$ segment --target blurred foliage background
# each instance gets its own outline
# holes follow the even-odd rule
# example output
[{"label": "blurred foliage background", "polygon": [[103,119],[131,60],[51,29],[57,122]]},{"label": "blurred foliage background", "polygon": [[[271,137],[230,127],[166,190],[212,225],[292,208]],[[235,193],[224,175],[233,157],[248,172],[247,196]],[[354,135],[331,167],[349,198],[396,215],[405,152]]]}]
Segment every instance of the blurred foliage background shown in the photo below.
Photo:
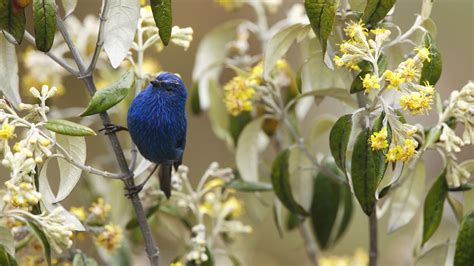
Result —
[{"label": "blurred foliage background", "polygon": [[[436,23],[438,35],[438,45],[443,54],[443,74],[436,87],[444,99],[452,90],[461,88],[468,80],[474,80],[474,0],[437,0],[431,16]],[[265,202],[271,203],[271,198],[264,196],[261,201],[252,196],[247,196],[244,203],[246,208],[245,222],[253,227],[253,234],[240,236],[231,249],[241,256],[244,265],[304,265],[308,264],[302,239],[296,231],[279,236],[273,223],[271,209]],[[191,76],[197,47],[203,36],[218,24],[236,18],[253,18],[254,14],[248,6],[233,12],[226,12],[211,0],[175,0],[173,4],[174,24],[183,27],[191,26],[194,31],[194,38],[190,48],[186,51],[179,47],[170,45],[161,53],[148,53],[147,58],[153,63],[160,64],[163,70],[180,73],[189,90],[191,86]],[[187,145],[184,162],[191,169],[190,176],[196,181],[212,161],[218,161],[221,166],[234,166],[234,158],[224,143],[216,138],[211,129],[207,115],[196,116],[188,112],[189,124]],[[379,229],[380,245],[380,265],[410,265],[413,235],[416,229],[414,225],[406,227],[390,235],[386,234],[386,219],[382,218]],[[100,186],[92,189],[98,193],[108,193],[104,196],[113,206],[112,211],[115,222],[123,225],[127,222],[122,215],[129,209],[129,204],[123,197],[122,183],[115,181],[98,181],[88,184],[82,180],[82,187],[78,187],[68,200],[71,205],[88,205],[94,196],[83,193],[87,185]],[[356,214],[342,241],[324,255],[352,255],[357,248],[367,250],[368,240],[368,225],[366,216],[357,208]],[[166,217],[159,222],[151,223],[165,263],[170,261],[176,254],[180,242],[171,231],[181,229],[177,227],[171,227]],[[65,84],[66,94],[56,99],[54,105],[61,107],[85,107],[89,99],[83,84],[69,78]],[[421,0],[398,0],[393,21],[404,30],[412,24],[415,18],[414,14],[420,10]],[[91,161],[102,156],[112,156],[104,137],[88,139],[88,157]],[[450,235],[456,236],[455,218],[449,209],[444,212],[445,217],[432,242]],[[91,0],[80,0],[75,15],[81,20],[88,14],[98,15],[101,1]],[[433,152],[425,157],[427,164],[427,181],[430,185],[441,168],[441,159]],[[345,112],[333,99],[327,99],[320,105],[311,111],[316,115],[327,113],[339,115]],[[271,23],[284,16],[289,7],[303,1],[285,0],[279,11],[269,17]],[[287,60],[296,65],[300,58],[295,51],[290,51]],[[461,159],[472,158],[473,152],[472,146],[465,149],[460,156]],[[147,263],[146,258],[134,258],[134,265],[143,265]],[[423,123],[429,124],[435,122],[436,116],[424,117]],[[328,152],[328,142],[319,142],[319,149]],[[114,120],[125,124],[125,117],[114,116]],[[125,133],[121,133],[124,142],[129,141]],[[25,41],[20,48],[25,49],[29,46]],[[95,130],[99,129],[99,124],[92,124]],[[20,69],[20,80],[23,75]],[[51,60],[47,64],[55,64]],[[100,179],[93,176],[88,178]]]}]

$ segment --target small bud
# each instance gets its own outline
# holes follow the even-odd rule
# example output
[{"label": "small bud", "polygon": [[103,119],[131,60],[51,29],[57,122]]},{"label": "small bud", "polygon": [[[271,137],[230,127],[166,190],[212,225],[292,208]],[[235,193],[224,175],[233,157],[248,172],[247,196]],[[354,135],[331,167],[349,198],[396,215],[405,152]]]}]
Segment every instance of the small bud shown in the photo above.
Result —
[{"label": "small bud", "polygon": [[30,88],[30,93],[36,98],[40,98],[41,96],[39,91],[34,87]]}]

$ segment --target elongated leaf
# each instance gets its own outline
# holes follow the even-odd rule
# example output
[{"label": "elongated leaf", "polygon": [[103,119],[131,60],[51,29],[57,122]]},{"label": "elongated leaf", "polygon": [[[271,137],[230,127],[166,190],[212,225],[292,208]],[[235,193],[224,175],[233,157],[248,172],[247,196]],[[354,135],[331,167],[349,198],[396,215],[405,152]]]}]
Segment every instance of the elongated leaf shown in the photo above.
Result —
[{"label": "elongated leaf", "polygon": [[346,168],[345,164],[346,162],[346,153],[347,147],[351,133],[352,125],[352,114],[346,114],[348,115],[341,116],[336,122],[331,130],[330,135],[330,147],[331,153],[337,165],[344,173]]},{"label": "elongated leaf", "polygon": [[330,246],[330,237],[333,230],[339,209],[341,197],[341,193],[339,185],[332,177],[328,176],[323,173],[319,173],[314,180],[313,189],[313,198],[310,211],[311,215],[311,221],[315,235],[320,247],[324,250]]},{"label": "elongated leaf", "polygon": [[474,212],[472,212],[465,216],[462,223],[457,237],[455,254],[454,263],[455,266],[467,266],[474,265],[474,241],[473,243],[474,235]]},{"label": "elongated leaf", "polygon": [[385,17],[395,4],[396,0],[368,0],[364,11],[363,18],[363,19],[366,23],[374,25]]},{"label": "elongated leaf", "polygon": [[361,71],[354,79],[351,85],[350,89],[350,93],[352,94],[360,92],[365,90],[362,83],[363,76],[364,78],[366,74],[371,73],[368,71]]},{"label": "elongated leaf", "polygon": [[5,31],[12,35],[18,44],[21,43],[24,35],[26,23],[25,10],[23,9],[18,9],[14,7],[13,0],[4,0],[0,2],[0,29]]},{"label": "elongated leaf", "polygon": [[135,75],[133,71],[127,71],[119,80],[105,88],[97,91],[93,96],[90,101],[86,109],[80,116],[88,116],[106,111],[114,106],[123,100],[128,94],[129,90],[133,87],[135,80]]},{"label": "elongated leaf", "polygon": [[438,81],[441,75],[442,69],[442,59],[441,54],[439,50],[435,41],[429,33],[426,34],[424,39],[425,47],[429,49],[430,53],[430,61],[424,61],[420,79],[420,85],[427,81],[431,85],[435,85]]},{"label": "elongated leaf", "polygon": [[313,30],[320,41],[324,57],[327,45],[327,41],[332,31],[336,13],[337,8],[339,4],[339,0],[305,0],[305,8]]},{"label": "elongated leaf", "polygon": [[62,5],[65,13],[64,17],[67,17],[73,13],[77,5],[77,0],[62,0]]},{"label": "elongated leaf", "polygon": [[238,191],[247,192],[262,192],[274,190],[271,184],[260,182],[249,182],[242,180],[236,179],[225,185],[226,188],[230,189],[234,189]]},{"label": "elongated leaf", "polygon": [[307,215],[306,210],[298,203],[296,201],[293,196],[290,183],[289,162],[288,164],[290,154],[289,150],[284,150],[277,156],[272,165],[272,172],[271,176],[273,188],[276,195],[284,206],[291,212],[302,215]]},{"label": "elongated leaf", "polygon": [[109,0],[108,3],[109,7],[106,15],[107,19],[104,25],[104,47],[113,68],[117,68],[122,62],[128,53],[134,39],[140,12],[140,1]]},{"label": "elongated leaf", "polygon": [[199,94],[199,88],[198,83],[194,83],[191,90],[190,96],[190,100],[189,100],[191,108],[192,113],[196,115],[199,115],[202,111],[200,103]]},{"label": "elongated leaf", "polygon": [[[61,158],[58,162],[60,173],[60,182],[58,192],[56,197],[56,201],[61,201],[65,199],[72,191],[77,184],[83,171],[70,163],[62,159]],[[86,154],[86,145],[84,137],[74,137],[61,135],[57,134],[56,139],[57,143],[65,149],[71,156],[73,160],[81,164],[85,164]]]},{"label": "elongated leaf", "polygon": [[18,63],[15,48],[15,46],[7,41],[4,36],[0,36],[0,84],[1,84],[0,88],[6,98],[11,102],[14,107],[17,107],[21,100],[19,92],[19,84],[18,67]]},{"label": "elongated leaf", "polygon": [[8,253],[10,255],[13,257],[15,257],[15,245],[12,233],[12,231],[6,227],[0,226],[0,245],[4,247],[4,248]]},{"label": "elongated leaf", "polygon": [[415,265],[418,266],[445,265],[446,257],[447,257],[450,244],[446,243],[436,245],[424,253],[416,260]]},{"label": "elongated leaf", "polygon": [[268,143],[268,138],[263,132],[261,128],[262,123],[265,117],[259,117],[247,125],[242,132],[240,137],[237,143],[236,154],[236,164],[238,169],[241,176],[244,181],[253,182],[257,182],[259,174],[258,173],[259,157],[260,149]]},{"label": "elongated leaf", "polygon": [[18,264],[14,256],[10,255],[7,251],[5,247],[0,245],[0,265],[5,266],[17,266]]},{"label": "elongated leaf", "polygon": [[25,220],[32,233],[34,234],[41,244],[43,248],[44,256],[45,254],[45,259],[48,265],[49,266],[51,266],[51,248],[48,239],[42,229],[39,227],[33,222],[26,220]]},{"label": "elongated leaf", "polygon": [[421,204],[425,185],[426,170],[423,162],[420,162],[416,165],[414,170],[406,169],[403,174],[403,182],[399,188],[393,193],[390,213],[388,225],[388,231],[391,233],[406,225],[412,220]]},{"label": "elongated leaf", "polygon": [[369,216],[370,216],[374,208],[376,201],[375,194],[379,180],[378,172],[379,172],[378,166],[375,154],[372,152],[369,141],[371,129],[364,129],[358,136],[355,142],[352,158],[351,176],[355,195],[359,202],[364,212]]},{"label": "elongated leaf", "polygon": [[438,126],[431,128],[426,137],[426,140],[424,144],[425,147],[429,147],[439,140],[440,136],[442,132],[442,128],[441,126]]},{"label": "elongated leaf", "polygon": [[244,21],[240,20],[232,20],[218,26],[205,35],[200,43],[196,54],[195,63],[192,75],[193,81],[198,89],[198,93],[199,103],[202,110],[207,110],[210,105],[210,87],[218,81],[218,78],[223,69],[224,61],[227,55],[226,49],[221,49],[224,47],[230,42],[235,39],[236,33],[236,28]]},{"label": "elongated leaf", "polygon": [[171,38],[172,26],[172,0],[150,0],[150,3],[156,25],[159,29],[159,34],[161,39],[165,45],[169,45],[168,44]]},{"label": "elongated leaf", "polygon": [[36,44],[37,48],[41,51],[46,52],[50,50],[53,44],[56,30],[56,5],[54,0],[33,0],[34,27],[36,38]]},{"label": "elongated leaf", "polygon": [[286,225],[286,229],[289,231],[296,229],[299,226],[304,222],[300,217],[299,215],[289,212],[287,218]]},{"label": "elongated leaf", "polygon": [[291,45],[298,36],[305,26],[302,24],[294,24],[282,30],[274,35],[267,44],[265,49],[263,70],[264,69],[263,75],[266,79],[270,77],[270,74],[274,67],[277,61],[287,52]]},{"label": "elongated leaf", "polygon": [[252,116],[251,112],[244,112],[236,116],[230,116],[229,119],[229,128],[234,144],[235,145],[236,145],[241,134],[246,125],[252,120]]},{"label": "elongated leaf", "polygon": [[459,223],[461,223],[463,219],[464,213],[464,211],[463,204],[458,200],[454,197],[448,194],[447,197],[448,202],[455,216]]},{"label": "elongated leaf", "polygon": [[64,135],[73,136],[87,136],[96,135],[96,133],[91,129],[87,127],[70,121],[65,120],[61,120],[57,119],[59,120],[51,120],[46,123],[45,123],[44,127],[51,131]]},{"label": "elongated leaf", "polygon": [[438,227],[442,219],[444,202],[447,195],[448,187],[445,179],[446,171],[445,169],[444,171],[437,179],[430,189],[426,197],[424,205],[423,220],[423,239],[422,244],[426,243],[429,239],[434,233]]},{"label": "elongated leaf", "polygon": [[[347,229],[350,223],[353,213],[353,204],[352,193],[349,186],[347,185],[342,185],[341,183],[341,205],[339,209],[338,217],[341,216],[340,222],[336,231],[335,232],[336,234],[334,239],[334,243],[335,243],[343,236]],[[341,214],[342,211],[342,216]]]}]

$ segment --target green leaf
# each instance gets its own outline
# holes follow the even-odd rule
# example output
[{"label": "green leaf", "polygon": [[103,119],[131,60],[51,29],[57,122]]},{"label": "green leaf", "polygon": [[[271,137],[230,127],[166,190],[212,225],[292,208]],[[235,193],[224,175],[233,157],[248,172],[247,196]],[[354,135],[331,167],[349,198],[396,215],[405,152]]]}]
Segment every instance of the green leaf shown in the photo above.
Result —
[{"label": "green leaf", "polygon": [[247,192],[264,192],[273,190],[273,188],[271,184],[260,182],[250,182],[238,179],[236,179],[225,185],[225,188],[230,189],[234,189],[238,191]]},{"label": "green leaf", "polygon": [[[56,202],[64,200],[70,194],[77,184],[81,176],[82,170],[63,159],[59,159],[58,164],[60,172],[60,181],[58,191],[56,198]],[[73,160],[81,164],[84,164],[86,159],[86,143],[84,137],[74,137],[57,134],[56,139],[57,143],[66,150],[66,152],[70,154]]]},{"label": "green leaf", "polygon": [[5,266],[17,266],[18,264],[14,256],[13,256],[7,252],[5,247],[0,245],[0,265]]},{"label": "green leaf", "polygon": [[388,229],[389,233],[393,232],[409,223],[416,214],[419,207],[421,206],[423,194],[425,186],[426,170],[424,163],[420,161],[415,166],[414,170],[406,168],[401,178],[403,183],[396,189],[391,198],[392,202],[388,223]]},{"label": "green leaf", "polygon": [[458,235],[456,243],[456,247],[454,261],[454,266],[469,266],[474,265],[474,241],[473,243],[474,235],[474,212],[472,212],[465,216],[461,225]]},{"label": "green leaf", "polygon": [[376,202],[375,193],[380,180],[379,175],[380,171],[377,157],[370,147],[369,139],[372,131],[368,128],[360,133],[356,139],[352,156],[352,161],[351,174],[354,191],[354,193],[360,204],[364,212],[369,216],[370,216],[374,208]]},{"label": "green leaf", "polygon": [[51,48],[53,44],[56,30],[56,5],[54,0],[33,0],[34,29],[36,37],[36,45],[39,50],[44,52],[48,52]]},{"label": "green leaf", "polygon": [[91,129],[87,127],[70,121],[65,120],[61,120],[57,119],[59,120],[51,120],[44,124],[44,127],[49,130],[63,135],[74,136],[87,136],[96,135],[96,133]]},{"label": "green leaf", "polygon": [[422,245],[428,241],[430,237],[434,234],[440,223],[442,218],[444,202],[447,196],[448,188],[445,178],[446,174],[446,168],[441,175],[437,179],[430,189],[427,195],[424,203],[423,218],[423,236]]},{"label": "green leaf", "polygon": [[[316,176],[313,183],[313,195],[310,214],[311,222],[316,239],[322,250],[332,247],[343,234],[346,230],[352,216],[352,194],[348,186],[328,175],[320,171]],[[343,175],[338,169],[334,162],[326,162],[325,166],[336,175]]]},{"label": "green leaf", "polygon": [[11,102],[14,107],[17,107],[21,100],[19,92],[18,60],[17,59],[15,47],[14,45],[6,40],[5,36],[0,35],[0,84],[1,84],[0,88],[6,98]]},{"label": "green leaf", "polygon": [[381,20],[385,18],[385,17],[395,4],[396,0],[368,0],[364,11],[363,18],[364,22],[368,24],[374,25]]},{"label": "green leaf", "polygon": [[109,58],[110,61],[113,68],[118,68],[127,55],[133,42],[135,35],[140,14],[140,1],[108,0],[108,10],[105,16],[107,19],[104,23],[104,49]]},{"label": "green leaf", "polygon": [[305,6],[306,12],[310,21],[311,26],[317,37],[319,38],[324,56],[326,51],[327,41],[332,31],[336,13],[337,8],[339,4],[339,0],[305,0]]},{"label": "green leaf", "polygon": [[89,103],[85,111],[79,116],[83,116],[82,117],[104,112],[111,108],[123,100],[127,96],[129,91],[135,83],[135,75],[133,71],[128,71],[117,81],[103,89],[96,91]]},{"label": "green leaf", "polygon": [[200,103],[199,94],[199,87],[198,83],[194,83],[191,90],[190,97],[190,104],[192,113],[196,115],[199,115],[202,111]]},{"label": "green leaf", "polygon": [[440,126],[436,126],[431,128],[426,136],[426,139],[424,145],[425,147],[429,147],[438,141],[442,133],[442,127]]},{"label": "green leaf", "polygon": [[288,50],[291,45],[301,32],[305,30],[305,25],[301,24],[294,24],[280,31],[273,36],[268,42],[266,46],[265,51],[263,63],[263,78],[268,79],[272,70],[273,70],[276,63]]},{"label": "green leaf", "polygon": [[347,147],[351,133],[352,127],[352,115],[348,113],[347,115],[341,116],[336,122],[332,128],[330,134],[329,141],[331,153],[337,165],[344,173],[346,168],[345,163],[346,165],[346,153]]},{"label": "green leaf", "polygon": [[25,10],[16,8],[14,6],[13,0],[3,0],[0,4],[0,30],[3,30],[13,36],[17,43],[20,44],[22,41],[24,35],[26,23]]},{"label": "green leaf", "polygon": [[251,112],[243,112],[236,116],[234,116],[230,115],[229,120],[229,127],[230,133],[234,142],[234,145],[236,145],[241,134],[246,125],[252,120],[252,116]]},{"label": "green leaf", "polygon": [[289,212],[287,218],[286,229],[289,231],[296,229],[297,227],[301,225],[303,221],[302,220],[299,215]]},{"label": "green leaf", "polygon": [[362,79],[364,78],[366,74],[370,73],[370,71],[366,71],[362,70],[356,77],[355,76],[350,88],[350,93],[352,94],[360,92],[365,90],[364,86],[363,88],[363,83]]},{"label": "green leaf", "polygon": [[289,150],[284,150],[279,154],[273,162],[272,166],[272,170],[271,177],[273,187],[276,195],[284,206],[291,212],[302,215],[308,215],[305,209],[294,199],[289,180],[290,179],[289,166],[289,162],[288,164],[290,154]]},{"label": "green leaf", "polygon": [[349,3],[352,10],[356,12],[361,13],[363,12],[366,4],[366,0],[349,0]]},{"label": "green leaf", "polygon": [[43,248],[43,250],[45,257],[48,266],[51,266],[51,248],[47,238],[45,234],[40,227],[38,227],[35,223],[28,220],[25,220],[26,223],[31,230],[32,233],[34,234],[41,244]]},{"label": "green leaf", "polygon": [[150,3],[156,25],[159,29],[159,35],[163,43],[167,46],[171,38],[172,28],[172,0],[150,0]]},{"label": "green leaf", "polygon": [[442,59],[441,54],[439,50],[435,41],[428,32],[424,37],[425,47],[429,49],[430,53],[430,61],[424,61],[420,79],[420,84],[422,84],[427,81],[429,84],[434,86],[438,81],[441,75],[442,69]]},{"label": "green leaf", "polygon": [[3,247],[7,253],[13,257],[15,257],[15,244],[13,236],[11,229],[5,228],[7,227],[0,226],[0,246],[4,246]]}]

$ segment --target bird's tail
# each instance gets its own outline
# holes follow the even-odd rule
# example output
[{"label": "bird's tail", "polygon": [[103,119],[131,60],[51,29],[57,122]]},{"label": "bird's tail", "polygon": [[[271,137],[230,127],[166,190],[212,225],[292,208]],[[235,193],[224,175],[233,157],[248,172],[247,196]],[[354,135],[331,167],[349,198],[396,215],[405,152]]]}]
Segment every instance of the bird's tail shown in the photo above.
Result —
[{"label": "bird's tail", "polygon": [[171,194],[171,181],[172,165],[170,164],[161,164],[160,167],[159,173],[160,187],[168,199],[170,198]]}]

